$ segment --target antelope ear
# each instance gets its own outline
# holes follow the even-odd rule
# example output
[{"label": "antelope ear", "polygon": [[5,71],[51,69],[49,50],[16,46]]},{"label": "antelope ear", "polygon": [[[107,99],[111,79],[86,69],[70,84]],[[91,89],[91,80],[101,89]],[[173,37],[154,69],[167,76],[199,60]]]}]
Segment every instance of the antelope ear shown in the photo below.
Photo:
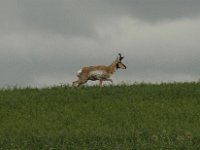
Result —
[{"label": "antelope ear", "polygon": [[116,61],[120,61],[120,57],[118,57],[117,56]]}]

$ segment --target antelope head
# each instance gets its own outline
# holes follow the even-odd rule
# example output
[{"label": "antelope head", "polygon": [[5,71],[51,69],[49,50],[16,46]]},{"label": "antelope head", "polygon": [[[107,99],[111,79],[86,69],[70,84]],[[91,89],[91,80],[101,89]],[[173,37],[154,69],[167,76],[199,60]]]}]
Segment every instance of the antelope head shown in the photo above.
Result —
[{"label": "antelope head", "polygon": [[116,67],[117,69],[121,68],[122,69],[126,69],[127,68],[125,64],[122,63],[122,60],[125,58],[120,54],[122,53],[117,54],[119,55],[116,60]]}]

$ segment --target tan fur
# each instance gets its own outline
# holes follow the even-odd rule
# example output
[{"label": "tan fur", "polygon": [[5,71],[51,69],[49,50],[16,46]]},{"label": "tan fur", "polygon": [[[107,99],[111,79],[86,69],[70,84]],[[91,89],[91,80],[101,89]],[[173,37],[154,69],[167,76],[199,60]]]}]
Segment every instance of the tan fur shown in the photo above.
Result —
[{"label": "tan fur", "polygon": [[84,67],[82,69],[82,73],[85,74],[89,74],[89,72],[97,70],[102,70],[108,72],[106,73],[111,73],[111,74],[115,72],[116,68],[115,70],[115,67],[111,66],[107,66],[99,65],[98,66],[94,66]]}]

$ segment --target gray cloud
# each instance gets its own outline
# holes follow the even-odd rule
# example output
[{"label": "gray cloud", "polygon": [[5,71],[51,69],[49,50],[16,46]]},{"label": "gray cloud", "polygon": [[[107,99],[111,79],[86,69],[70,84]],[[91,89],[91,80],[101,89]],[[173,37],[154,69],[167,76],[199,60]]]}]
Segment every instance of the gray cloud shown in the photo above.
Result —
[{"label": "gray cloud", "polygon": [[20,15],[24,22],[30,27],[43,30],[50,30],[47,32],[56,32],[64,34],[73,35],[73,34],[78,35],[91,36],[95,33],[94,25],[97,21],[100,22],[105,20],[103,19],[116,19],[122,16],[128,16],[139,19],[143,21],[151,23],[163,21],[167,20],[182,19],[194,17],[199,16],[200,10],[200,1],[196,0],[185,1],[181,0],[175,0],[171,1],[159,0],[105,0],[100,1],[96,0],[60,0],[56,1],[52,0],[39,0],[31,1],[19,0],[17,6],[21,13]]},{"label": "gray cloud", "polygon": [[95,0],[37,0],[31,1],[23,0],[13,1],[0,1],[0,4],[0,70],[1,70],[0,83],[1,87],[9,85],[29,86],[37,86],[52,85],[62,83],[69,83],[76,78],[75,73],[80,67],[98,64],[109,64],[115,59],[118,52],[120,52],[126,56],[124,62],[129,68],[125,71],[119,71],[113,76],[114,82],[127,81],[155,81],[173,81],[198,80],[200,72],[199,68],[200,64],[199,58],[200,54],[199,50],[200,46],[198,39],[200,39],[200,33],[199,29],[200,23],[200,2],[196,0],[185,1],[181,0],[166,1],[158,0],[101,0],[103,1]]},{"label": "gray cloud", "polygon": [[126,14],[137,18],[148,22],[154,22],[166,20],[177,19],[189,18],[198,16],[200,12],[199,8],[200,6],[200,1],[196,0],[190,0],[192,1],[186,0],[167,0],[169,1],[163,0],[127,0],[123,1],[119,0],[114,1],[111,0],[109,1],[111,5],[113,4],[115,8],[121,10],[121,12],[126,12]]}]

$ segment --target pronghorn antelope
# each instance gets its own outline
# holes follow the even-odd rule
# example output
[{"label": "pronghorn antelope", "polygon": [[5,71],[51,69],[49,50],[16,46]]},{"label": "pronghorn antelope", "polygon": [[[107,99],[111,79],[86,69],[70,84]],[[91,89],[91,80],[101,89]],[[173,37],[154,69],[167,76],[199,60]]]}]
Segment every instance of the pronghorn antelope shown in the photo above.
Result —
[{"label": "pronghorn antelope", "polygon": [[113,83],[112,79],[110,79],[110,76],[115,73],[116,70],[120,68],[122,69],[126,69],[126,66],[121,62],[124,57],[119,53],[119,58],[118,56],[116,60],[114,60],[112,64],[108,66],[101,65],[95,66],[84,67],[77,72],[77,74],[78,80],[73,82],[72,85],[78,87],[83,84],[87,82],[89,80],[95,81],[98,80],[100,81],[99,85],[102,86],[102,82],[105,81],[111,81],[109,82]]}]

